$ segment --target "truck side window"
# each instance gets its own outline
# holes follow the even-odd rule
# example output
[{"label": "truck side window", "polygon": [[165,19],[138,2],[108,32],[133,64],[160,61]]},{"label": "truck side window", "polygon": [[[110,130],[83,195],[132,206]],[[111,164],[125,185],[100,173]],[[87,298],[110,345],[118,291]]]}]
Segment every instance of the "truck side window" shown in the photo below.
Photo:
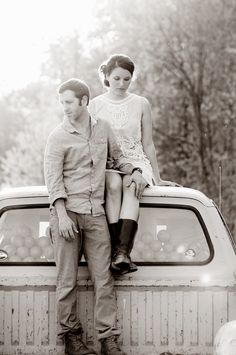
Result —
[{"label": "truck side window", "polygon": [[207,233],[201,220],[194,210],[187,208],[169,207],[162,207],[143,207],[140,209],[139,228],[131,255],[132,259],[137,262],[168,263],[184,263],[188,264],[195,263],[206,263],[210,257],[210,252],[209,243],[207,240]]},{"label": "truck side window", "polygon": [[54,261],[54,254],[49,231],[49,213],[48,208],[14,208],[7,210],[1,215],[0,222],[0,249],[8,254],[6,259],[1,259],[1,262],[7,263],[8,262],[49,262]]}]

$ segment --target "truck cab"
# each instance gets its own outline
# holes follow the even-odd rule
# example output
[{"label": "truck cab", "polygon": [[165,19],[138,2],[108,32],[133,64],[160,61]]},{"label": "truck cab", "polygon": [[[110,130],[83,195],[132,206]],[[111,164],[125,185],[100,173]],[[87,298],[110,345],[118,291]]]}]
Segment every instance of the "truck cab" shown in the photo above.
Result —
[{"label": "truck cab", "polygon": [[[161,187],[147,187],[140,202],[140,211],[139,226],[131,256],[138,267],[138,272],[114,277],[117,297],[117,321],[121,331],[120,341],[122,349],[130,355],[159,355],[163,353],[197,355],[213,355],[214,336],[224,324],[236,319],[236,266],[235,243],[229,232],[222,216],[213,201],[199,191],[182,187]],[[57,340],[56,302],[55,298],[56,280],[56,269],[49,229],[49,210],[48,193],[44,186],[7,189],[0,193],[0,354],[32,354],[57,355],[64,354],[63,344]],[[79,265],[78,280],[79,315],[84,329],[84,342],[100,350],[93,324],[93,285],[89,276],[86,262],[83,258]]]}]

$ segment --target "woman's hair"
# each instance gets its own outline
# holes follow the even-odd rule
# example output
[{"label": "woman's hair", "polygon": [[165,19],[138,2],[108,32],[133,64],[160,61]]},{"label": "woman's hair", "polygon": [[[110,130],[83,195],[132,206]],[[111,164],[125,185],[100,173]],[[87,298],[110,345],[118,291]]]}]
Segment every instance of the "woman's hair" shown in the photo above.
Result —
[{"label": "woman's hair", "polygon": [[89,102],[90,94],[89,89],[87,85],[84,81],[77,79],[73,78],[64,82],[57,88],[58,94],[62,94],[64,91],[69,90],[73,91],[75,95],[79,100],[81,103],[81,99],[85,96],[87,97],[87,105]]},{"label": "woman's hair", "polygon": [[111,56],[110,56],[107,61],[100,66],[99,71],[103,76],[103,81],[105,86],[110,87],[109,82],[106,77],[111,74],[111,73],[114,69],[119,67],[128,70],[130,73],[132,77],[134,72],[135,67],[134,63],[131,59],[131,58],[125,55],[119,54],[115,54]]}]

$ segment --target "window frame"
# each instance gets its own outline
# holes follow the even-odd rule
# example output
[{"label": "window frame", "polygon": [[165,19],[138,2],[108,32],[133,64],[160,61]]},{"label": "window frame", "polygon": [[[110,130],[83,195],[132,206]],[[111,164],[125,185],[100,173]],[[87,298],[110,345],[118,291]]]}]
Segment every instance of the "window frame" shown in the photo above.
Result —
[{"label": "window frame", "polygon": [[217,211],[217,213],[218,213],[225,228],[229,237],[229,239],[233,248],[235,255],[236,253],[236,240],[234,240],[233,235],[232,235],[228,226],[219,208],[214,202],[213,200],[213,203]]}]

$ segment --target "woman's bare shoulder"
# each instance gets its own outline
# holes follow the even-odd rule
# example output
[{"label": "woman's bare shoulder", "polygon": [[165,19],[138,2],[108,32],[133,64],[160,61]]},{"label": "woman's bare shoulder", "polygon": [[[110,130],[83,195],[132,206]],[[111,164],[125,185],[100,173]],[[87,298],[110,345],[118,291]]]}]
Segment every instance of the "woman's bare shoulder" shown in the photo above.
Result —
[{"label": "woman's bare shoulder", "polygon": [[141,104],[144,105],[150,105],[149,100],[144,96],[133,93],[132,92],[132,97],[133,95],[134,99],[135,97],[138,102],[139,100]]},{"label": "woman's bare shoulder", "polygon": [[150,110],[151,108],[151,106],[149,101],[146,97],[139,95],[137,95],[142,108],[143,113]]}]

